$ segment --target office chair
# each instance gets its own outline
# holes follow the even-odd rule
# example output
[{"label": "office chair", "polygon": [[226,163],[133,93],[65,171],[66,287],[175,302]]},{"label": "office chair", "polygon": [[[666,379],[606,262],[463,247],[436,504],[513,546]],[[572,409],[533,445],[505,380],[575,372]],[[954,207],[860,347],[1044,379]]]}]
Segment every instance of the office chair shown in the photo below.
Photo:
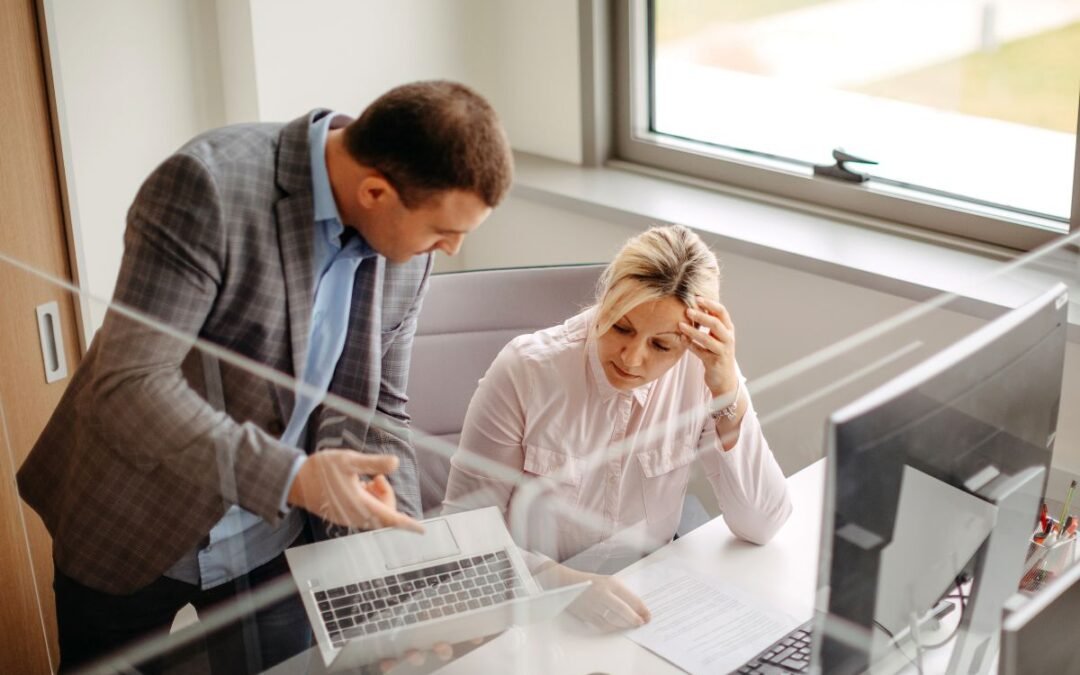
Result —
[{"label": "office chair", "polygon": [[[595,264],[485,270],[433,275],[419,318],[413,349],[407,394],[413,429],[457,445],[467,407],[480,379],[501,349],[514,337],[559,324],[593,302],[598,278],[605,265]],[[428,444],[416,442],[422,505],[425,515],[434,515],[440,510],[449,471],[449,456],[428,449]]]}]

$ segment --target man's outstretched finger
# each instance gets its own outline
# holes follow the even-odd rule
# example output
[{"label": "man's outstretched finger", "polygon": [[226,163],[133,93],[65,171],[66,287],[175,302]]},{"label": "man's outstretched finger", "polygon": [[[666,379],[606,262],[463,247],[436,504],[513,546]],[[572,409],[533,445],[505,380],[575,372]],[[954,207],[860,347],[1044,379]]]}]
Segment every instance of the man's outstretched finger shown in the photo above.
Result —
[{"label": "man's outstretched finger", "polygon": [[357,509],[357,516],[365,516],[369,514],[378,521],[382,527],[395,527],[418,533],[424,533],[424,528],[420,523],[407,515],[397,511],[388,506],[366,490],[361,489],[356,492],[356,498],[360,503]]},{"label": "man's outstretched finger", "polygon": [[396,508],[396,497],[385,475],[379,474],[372,479],[367,485],[368,492],[369,492],[389,507]]},{"label": "man's outstretched finger", "polygon": [[393,523],[391,523],[392,526],[419,534],[423,534],[425,530],[424,526],[413,518],[401,513],[397,513]]}]

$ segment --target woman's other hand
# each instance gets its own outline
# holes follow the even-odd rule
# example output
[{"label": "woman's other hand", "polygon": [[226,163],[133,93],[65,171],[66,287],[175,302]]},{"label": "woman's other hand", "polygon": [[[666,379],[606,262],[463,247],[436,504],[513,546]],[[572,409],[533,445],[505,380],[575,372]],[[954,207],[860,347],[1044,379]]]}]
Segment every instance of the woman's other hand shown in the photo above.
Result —
[{"label": "woman's other hand", "polygon": [[651,619],[651,613],[640,598],[615,577],[578,571],[561,564],[553,563],[535,573],[535,577],[543,588],[552,588],[589,581],[591,585],[567,607],[571,614],[592,625],[607,631],[639,627]]},{"label": "woman's other hand", "polygon": [[588,589],[569,606],[570,612],[579,618],[603,630],[620,630],[640,627],[651,619],[651,614],[642,600],[619,580],[612,576],[589,574],[587,579],[592,582]]}]

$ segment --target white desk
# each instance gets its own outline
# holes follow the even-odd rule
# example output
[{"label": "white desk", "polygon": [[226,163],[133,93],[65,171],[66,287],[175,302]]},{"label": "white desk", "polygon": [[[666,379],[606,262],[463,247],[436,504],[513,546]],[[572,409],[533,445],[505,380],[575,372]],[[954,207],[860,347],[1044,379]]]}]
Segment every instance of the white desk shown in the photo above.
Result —
[{"label": "white desk", "polygon": [[[625,569],[620,576],[674,557],[680,564],[705,576],[724,579],[801,622],[811,618],[816,591],[826,462],[821,459],[788,478],[788,483],[794,508],[790,519],[767,545],[758,547],[735,538],[720,516]],[[601,634],[565,613],[558,620],[512,629],[435,671],[440,675],[472,675],[480,672],[516,675],[677,674],[684,672],[618,633]],[[314,648],[292,658],[267,672],[273,675],[322,675],[326,672]],[[951,647],[928,654],[924,672],[945,672]],[[953,629],[944,625],[939,633],[926,635],[930,641],[942,638]],[[914,672],[915,668],[905,668],[904,673]]]},{"label": "white desk", "polygon": [[[816,586],[826,462],[820,460],[788,478],[794,510],[788,521],[767,545],[758,547],[738,539],[729,531],[721,516],[623,570],[619,575],[672,558],[700,573],[725,579],[801,621],[811,617]],[[440,675],[467,675],[482,673],[585,675],[593,673],[641,674],[678,673],[684,672],[619,634],[597,634],[574,618],[564,615],[560,620],[511,630],[439,670]]]}]

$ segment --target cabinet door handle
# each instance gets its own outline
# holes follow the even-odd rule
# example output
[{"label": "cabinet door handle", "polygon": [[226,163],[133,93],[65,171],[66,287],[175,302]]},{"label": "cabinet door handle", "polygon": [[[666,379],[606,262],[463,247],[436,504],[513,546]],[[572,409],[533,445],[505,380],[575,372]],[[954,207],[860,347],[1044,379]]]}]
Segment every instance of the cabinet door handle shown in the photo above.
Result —
[{"label": "cabinet door handle", "polygon": [[39,333],[45,372],[45,377],[47,384],[66,378],[68,373],[60,323],[60,315],[57,301],[41,304],[36,309]]}]

